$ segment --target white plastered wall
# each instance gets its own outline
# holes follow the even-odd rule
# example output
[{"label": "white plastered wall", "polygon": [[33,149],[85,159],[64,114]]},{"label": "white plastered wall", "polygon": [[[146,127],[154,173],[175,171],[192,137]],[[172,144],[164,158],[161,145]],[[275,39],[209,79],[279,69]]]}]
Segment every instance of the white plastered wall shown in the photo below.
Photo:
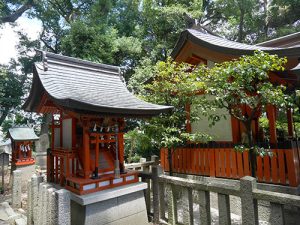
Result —
[{"label": "white plastered wall", "polygon": [[63,132],[63,148],[67,149],[71,149],[72,147],[72,119],[70,118],[68,119],[63,119],[62,125],[64,126],[62,128]]},{"label": "white plastered wall", "polygon": [[[218,109],[214,114],[220,115],[221,119],[213,126],[211,127],[209,126],[211,122],[208,120],[209,119],[200,113],[202,112],[197,112],[200,116],[200,120],[191,123],[191,125],[192,133],[199,132],[205,133],[210,135],[213,139],[213,141],[232,141],[232,132],[231,121],[231,117],[228,112],[224,109]],[[210,68],[214,66],[214,62],[210,61],[207,61],[207,65],[209,69]],[[190,110],[195,110],[192,105]],[[225,115],[226,119],[222,116]]]}]

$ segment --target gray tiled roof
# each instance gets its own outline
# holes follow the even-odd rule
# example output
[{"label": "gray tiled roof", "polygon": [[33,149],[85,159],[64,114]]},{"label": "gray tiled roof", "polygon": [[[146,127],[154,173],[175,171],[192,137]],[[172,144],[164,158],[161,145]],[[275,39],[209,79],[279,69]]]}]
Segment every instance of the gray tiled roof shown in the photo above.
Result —
[{"label": "gray tiled roof", "polygon": [[216,36],[192,29],[188,29],[188,32],[194,36],[210,44],[221,47],[225,47],[230,48],[244,50],[272,50],[277,48],[264,47],[251,45],[250,45],[233,41],[232,41]]},{"label": "gray tiled roof", "polygon": [[181,49],[188,40],[196,44],[213,50],[219,52],[230,55],[237,55],[237,56],[245,54],[250,54],[256,50],[260,50],[279,55],[280,56],[296,56],[300,55],[300,48],[299,46],[288,48],[266,47],[255,45],[250,45],[242,43],[232,41],[219,37],[193,29],[187,29],[181,33],[180,37],[175,46],[171,54],[174,59],[179,53]]},{"label": "gray tiled roof", "polygon": [[128,116],[150,116],[169,111],[172,107],[168,106],[164,106],[148,103],[139,99],[131,93],[130,93],[121,79],[119,67],[95,63],[50,53],[45,53],[43,62],[39,63],[35,63],[33,85],[30,96],[24,106],[27,111],[35,111],[37,106],[34,101],[38,102],[43,89],[55,103],[59,105],[75,111],[80,111],[88,113],[113,114]]},{"label": "gray tiled roof", "polygon": [[33,129],[34,128],[24,127],[16,127],[9,129],[9,131],[8,132],[10,137],[15,141],[25,141],[34,140],[38,140],[39,138],[35,133]]}]

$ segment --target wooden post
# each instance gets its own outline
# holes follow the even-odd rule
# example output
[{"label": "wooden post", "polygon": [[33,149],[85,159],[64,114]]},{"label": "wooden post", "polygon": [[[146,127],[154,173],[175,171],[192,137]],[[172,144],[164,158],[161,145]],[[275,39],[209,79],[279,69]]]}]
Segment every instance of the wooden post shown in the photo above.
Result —
[{"label": "wooden post", "polygon": [[72,118],[72,148],[75,149],[76,147],[76,126],[77,120],[76,118]]},{"label": "wooden post", "polygon": [[275,144],[277,143],[277,139],[276,126],[276,120],[275,107],[272,105],[267,105],[267,115],[269,122],[270,139],[270,143]]},{"label": "wooden post", "polygon": [[55,127],[54,116],[52,113],[52,118],[51,133],[51,149],[54,150],[55,135]]},{"label": "wooden post", "polygon": [[292,110],[290,109],[287,110],[287,114],[288,130],[288,136],[293,138],[294,136],[293,123]]},{"label": "wooden post", "polygon": [[60,146],[62,149],[63,145],[63,117],[62,119],[63,114],[61,110],[60,113],[60,120],[59,118],[60,124]]},{"label": "wooden post", "polygon": [[120,171],[123,172],[124,172],[125,168],[124,167],[124,139],[123,134],[122,132],[118,134],[118,152],[120,167]]},{"label": "wooden post", "polygon": [[84,124],[83,122],[83,160],[84,166],[83,164],[84,174],[84,178],[87,179],[89,178],[90,174],[90,150],[89,135],[88,131],[89,127],[88,128],[88,123],[87,120]]},{"label": "wooden post", "polygon": [[232,140],[234,144],[236,144],[240,142],[240,131],[239,122],[235,117],[231,116],[231,120],[232,134]]},{"label": "wooden post", "polygon": [[100,139],[99,135],[96,135],[96,141],[95,156],[95,166],[94,177],[97,178],[98,176],[98,174],[99,170],[98,172],[99,162],[99,137]]}]

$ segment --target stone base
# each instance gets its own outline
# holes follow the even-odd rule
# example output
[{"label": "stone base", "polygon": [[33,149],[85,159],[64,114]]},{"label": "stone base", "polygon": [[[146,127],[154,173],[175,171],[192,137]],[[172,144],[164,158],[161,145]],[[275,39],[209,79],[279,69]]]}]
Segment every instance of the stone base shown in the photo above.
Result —
[{"label": "stone base", "polygon": [[147,188],[147,184],[140,182],[105,190],[90,194],[82,195],[71,194],[71,224],[74,225],[145,225],[149,225],[148,221],[146,207],[143,190]]},{"label": "stone base", "polygon": [[35,160],[36,162],[35,164],[40,167],[41,170],[46,170],[47,168],[47,152],[36,152]]},{"label": "stone base", "polygon": [[21,174],[21,178],[22,192],[27,191],[27,184],[28,180],[30,180],[32,175],[35,173],[35,165],[25,165],[23,166],[18,166],[14,169],[20,170],[22,175]]}]

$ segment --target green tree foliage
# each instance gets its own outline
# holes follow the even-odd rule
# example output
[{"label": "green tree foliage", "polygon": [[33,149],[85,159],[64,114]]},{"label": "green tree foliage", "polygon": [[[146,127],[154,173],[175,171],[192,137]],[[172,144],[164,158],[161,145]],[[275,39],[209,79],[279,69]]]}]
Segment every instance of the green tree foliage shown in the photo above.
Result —
[{"label": "green tree foliage", "polygon": [[[284,70],[284,64],[288,61],[284,58],[280,58],[276,55],[271,55],[264,52],[258,51],[250,56],[243,56],[236,60],[221,63],[216,65],[211,69],[204,70],[200,68],[198,72],[200,79],[207,84],[205,92],[208,94],[203,96],[203,101],[201,105],[205,108],[208,108],[212,111],[219,108],[224,109],[232,116],[241,121],[246,129],[248,140],[243,147],[237,149],[247,149],[250,151],[251,165],[256,165],[256,154],[263,150],[255,146],[252,137],[252,128],[251,124],[253,120],[263,112],[266,111],[266,106],[269,104],[282,108],[290,106],[292,101],[290,97],[284,93],[285,89],[283,86],[274,85],[270,82],[269,75],[270,71],[280,71]],[[209,117],[212,121],[220,119],[211,113]],[[242,107],[247,106],[248,108],[247,113],[243,112]],[[255,176],[255,166],[252,166],[252,175]],[[213,96],[213,98],[208,98],[207,96]]]},{"label": "green tree foliage", "polygon": [[[153,74],[155,74],[151,83],[145,85],[144,88],[143,96],[146,100],[157,104],[170,105],[174,107],[174,108],[171,114],[163,114],[144,123],[140,129],[143,130],[143,134],[150,138],[152,146],[156,146],[159,150],[162,147],[168,148],[169,153],[168,157],[170,165],[172,165],[172,155],[176,148],[187,143],[187,141],[207,141],[210,137],[204,134],[200,133],[191,134],[187,133],[186,126],[188,115],[191,121],[197,120],[196,114],[191,113],[190,116],[188,111],[186,111],[186,105],[193,102],[196,106],[197,97],[195,93],[199,90],[203,89],[204,85],[197,77],[197,74],[187,71],[191,71],[194,69],[191,65],[184,63],[178,64],[169,58],[166,62],[159,61],[154,68]],[[172,176],[172,169],[170,173]]]},{"label": "green tree foliage", "polygon": [[15,114],[19,111],[23,101],[24,94],[28,92],[30,87],[30,83],[29,79],[28,79],[32,72],[32,68],[33,62],[37,61],[37,56],[33,56],[34,54],[34,48],[39,47],[39,41],[32,41],[23,33],[19,32],[19,43],[16,47],[19,53],[17,60],[11,60],[8,66],[1,66],[0,97],[0,126],[1,126],[6,117],[11,114]]},{"label": "green tree foliage", "polygon": [[235,40],[240,42],[255,43],[292,33],[300,30],[299,12],[300,6],[300,2],[296,0],[220,0],[209,0],[207,4],[205,4],[205,10],[206,14],[202,19],[200,23],[208,27],[215,32],[231,40]]},{"label": "green tree foliage", "polygon": [[15,74],[12,72],[6,67],[1,65],[0,70],[0,125],[2,124],[8,114],[9,114],[10,110],[18,106],[21,102],[21,98],[23,94],[20,77]]}]

